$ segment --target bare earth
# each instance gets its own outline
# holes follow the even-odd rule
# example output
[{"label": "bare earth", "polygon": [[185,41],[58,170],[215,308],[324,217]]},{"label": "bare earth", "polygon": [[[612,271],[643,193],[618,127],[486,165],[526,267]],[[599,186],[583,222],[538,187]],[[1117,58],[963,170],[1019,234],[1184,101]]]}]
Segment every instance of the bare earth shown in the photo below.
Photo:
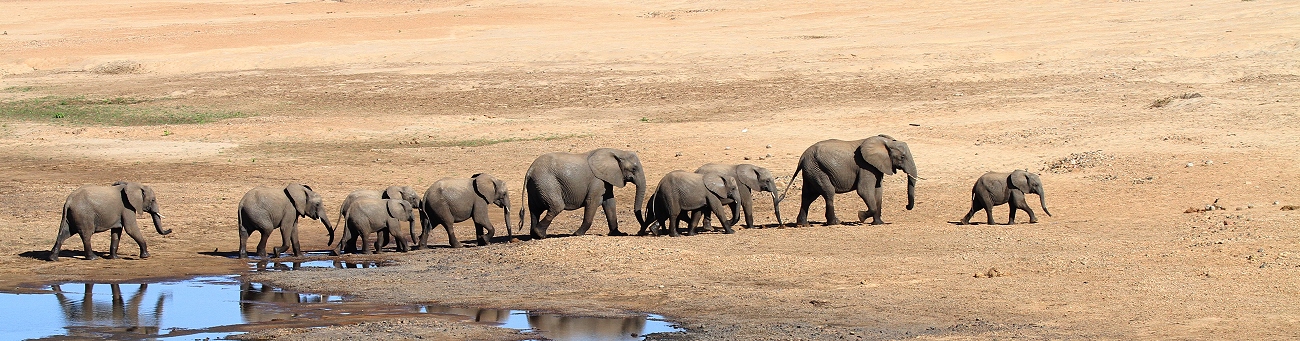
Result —
[{"label": "bare earth", "polygon": [[[324,195],[331,210],[351,190],[401,184],[423,189],[438,179],[489,172],[507,181],[517,204],[524,171],[535,156],[548,152],[612,147],[638,151],[652,186],[662,174],[711,162],[751,163],[770,168],[788,184],[799,154],[813,142],[887,134],[909,143],[921,172],[916,210],[906,211],[903,176],[886,178],[884,219],[891,224],[770,228],[688,237],[609,237],[601,216],[589,235],[466,248],[383,254],[400,265],[373,269],[257,274],[256,278],[303,291],[347,293],[368,301],[534,309],[592,315],[654,312],[681,322],[689,333],[662,337],[693,340],[860,339],[1291,339],[1300,333],[1300,215],[1281,207],[1300,203],[1300,119],[1300,3],[1285,1],[838,1],[598,2],[576,1],[97,1],[0,1],[0,100],[10,104],[41,98],[136,99],[118,109],[145,113],[166,110],[238,113],[209,123],[119,126],[4,114],[0,121],[0,285],[7,290],[61,280],[116,280],[244,271],[246,263],[227,258],[237,247],[234,206],[245,191],[257,185],[309,184]],[[124,260],[82,261],[74,239],[60,263],[38,260],[52,244],[65,196],[78,185],[140,180],[156,189],[171,236],[145,232],[153,257],[139,261],[134,243],[123,241]],[[1053,215],[1031,225],[1022,213],[1017,225],[955,225],[969,207],[971,183],[982,173],[1020,168],[1042,174]],[[451,324],[426,316],[317,329],[271,328],[257,337],[292,339],[384,338],[485,339],[524,338],[480,325]],[[326,250],[324,227],[303,219],[302,240],[311,250]],[[621,229],[635,231],[630,186],[618,190]],[[839,216],[851,219],[866,206],[853,194],[841,194]],[[574,231],[581,213],[569,212],[558,218],[552,232]],[[801,179],[796,179],[782,216],[794,219]],[[755,220],[773,227],[776,216],[762,208]],[[461,223],[456,233],[469,243],[473,224]],[[1225,210],[1184,213],[1217,201]],[[820,200],[809,215],[816,223],[825,218]],[[107,251],[109,237],[95,235],[96,250]],[[760,195],[755,207],[770,207],[770,199]],[[1005,223],[1006,205],[994,217]]]}]

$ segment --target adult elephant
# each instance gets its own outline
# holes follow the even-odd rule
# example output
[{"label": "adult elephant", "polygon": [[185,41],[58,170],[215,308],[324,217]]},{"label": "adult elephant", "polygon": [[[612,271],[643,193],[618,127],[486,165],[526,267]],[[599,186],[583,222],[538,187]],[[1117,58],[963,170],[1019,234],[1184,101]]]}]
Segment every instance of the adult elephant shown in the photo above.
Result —
[{"label": "adult elephant", "polygon": [[[753,219],[753,204],[752,191],[762,191],[771,193],[775,214],[779,225],[784,225],[779,208],[780,198],[775,190],[776,184],[775,179],[768,169],[750,164],[726,164],[710,163],[701,166],[694,172],[701,174],[713,174],[736,179],[739,195],[737,199],[741,208],[744,212],[746,222],[745,226],[748,230],[754,228]],[[703,214],[704,229],[710,229],[710,215]],[[738,220],[738,212],[733,211],[731,224],[735,224]]]},{"label": "adult elephant", "polygon": [[139,258],[148,258],[150,255],[136,220],[137,214],[146,213],[151,215],[156,231],[161,235],[168,235],[172,230],[163,230],[161,222],[162,218],[155,194],[151,187],[132,182],[119,181],[110,186],[83,186],[73,191],[67,198],[63,207],[60,227],[48,260],[57,261],[64,240],[78,233],[82,240],[86,260],[92,260],[100,258],[92,251],[91,236],[95,233],[111,230],[111,241],[108,259],[117,258],[117,252],[122,232],[126,232],[138,245],[140,249]]},{"label": "adult elephant", "polygon": [[328,218],[321,196],[304,184],[291,183],[282,188],[276,188],[259,186],[249,190],[240,201],[237,215],[240,241],[239,258],[247,258],[246,243],[252,232],[260,232],[260,240],[256,250],[259,257],[266,258],[266,244],[271,232],[277,228],[281,230],[282,246],[273,249],[276,258],[291,247],[294,256],[303,256],[298,237],[297,223],[300,216],[320,220],[327,230],[331,241],[334,237],[334,229]]},{"label": "adult elephant", "polygon": [[872,218],[872,225],[884,224],[881,218],[882,202],[882,177],[893,174],[900,169],[908,175],[908,210],[913,209],[915,202],[915,185],[918,178],[916,166],[911,152],[906,143],[883,134],[860,140],[848,141],[834,139],[817,142],[808,148],[801,156],[798,167],[792,177],[804,172],[801,205],[796,224],[808,227],[807,215],[810,205],[819,197],[824,199],[826,206],[826,225],[837,225],[841,223],[834,211],[834,194],[856,191],[868,207],[868,213]]},{"label": "adult elephant", "polygon": [[[639,223],[644,222],[642,209],[645,195],[645,176],[638,155],[634,152],[606,148],[602,148],[579,154],[558,152],[541,155],[532,163],[526,173],[523,196],[525,201],[520,212],[521,230],[524,211],[531,211],[530,227],[532,238],[539,239],[546,237],[548,228],[554,218],[564,211],[585,208],[583,223],[573,234],[584,235],[590,227],[598,207],[603,207],[611,235],[627,235],[618,229],[615,202],[613,190],[631,181],[636,187],[634,213]],[[541,217],[542,212],[546,212],[546,217]]]}]

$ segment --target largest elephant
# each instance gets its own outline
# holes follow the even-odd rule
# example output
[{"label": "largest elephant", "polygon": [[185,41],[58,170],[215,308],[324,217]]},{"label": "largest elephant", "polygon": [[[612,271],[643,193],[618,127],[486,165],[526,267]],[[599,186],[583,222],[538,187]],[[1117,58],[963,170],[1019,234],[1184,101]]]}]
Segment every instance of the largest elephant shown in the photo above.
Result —
[{"label": "largest elephant", "polygon": [[136,221],[137,214],[150,213],[156,231],[161,235],[168,235],[172,230],[163,230],[161,222],[162,218],[155,194],[151,187],[132,182],[119,181],[110,186],[83,186],[73,191],[67,198],[63,207],[60,227],[48,260],[57,261],[64,240],[75,234],[79,234],[82,240],[86,259],[90,260],[100,258],[92,251],[91,235],[98,232],[111,231],[109,258],[117,258],[118,245],[123,231],[135,241],[140,249],[139,257],[143,259],[150,257],[146,243]]},{"label": "largest elephant", "polygon": [[[645,176],[637,153],[609,148],[601,148],[580,154],[558,152],[541,155],[532,163],[526,173],[523,196],[525,201],[520,212],[520,224],[522,229],[524,211],[531,211],[530,227],[532,238],[539,239],[546,237],[548,228],[554,218],[564,211],[585,208],[583,223],[573,234],[582,235],[586,233],[593,221],[597,208],[603,207],[609,227],[609,235],[627,235],[618,229],[614,195],[614,187],[624,187],[629,181],[636,185],[634,212],[639,224],[644,221],[642,209],[645,195]],[[546,211],[546,216],[542,218],[541,213]]]},{"label": "largest elephant", "polygon": [[834,194],[856,191],[868,207],[868,213],[872,218],[872,225],[884,224],[881,218],[882,194],[881,182],[884,175],[894,175],[896,170],[901,170],[908,175],[908,210],[914,209],[915,201],[915,185],[918,178],[916,165],[907,143],[883,134],[860,140],[848,141],[834,139],[817,142],[808,148],[801,156],[798,167],[792,177],[804,172],[801,205],[797,220],[799,226],[808,226],[807,216],[810,205],[819,197],[823,197],[826,205],[826,225],[836,225],[841,223],[834,211]]}]

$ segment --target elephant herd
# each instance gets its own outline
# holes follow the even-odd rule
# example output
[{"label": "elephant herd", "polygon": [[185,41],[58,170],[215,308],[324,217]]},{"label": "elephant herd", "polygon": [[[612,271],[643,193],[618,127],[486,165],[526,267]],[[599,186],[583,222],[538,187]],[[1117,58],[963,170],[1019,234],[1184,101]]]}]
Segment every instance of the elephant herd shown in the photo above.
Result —
[{"label": "elephant herd", "polygon": [[[775,178],[768,169],[753,165],[706,164],[691,172],[678,170],[667,173],[646,201],[646,177],[636,152],[601,147],[585,153],[548,153],[537,157],[524,174],[523,204],[518,212],[520,232],[526,222],[532,239],[546,238],[552,221],[563,211],[583,209],[583,221],[573,235],[584,235],[591,226],[598,209],[603,210],[611,236],[628,235],[618,227],[614,189],[632,183],[635,187],[634,212],[641,234],[679,236],[680,221],[688,221],[686,235],[694,235],[699,227],[710,228],[710,214],[718,218],[725,233],[732,234],[743,210],[746,228],[753,228],[753,191],[770,192],[778,225],[785,225],[778,207],[790,185],[778,193]],[[466,179],[442,179],[433,184],[421,195],[410,186],[392,186],[382,190],[356,190],[343,199],[336,222],[344,229],[335,244],[335,227],[328,218],[322,197],[306,185],[292,183],[282,188],[258,187],[249,190],[238,204],[237,222],[240,240],[239,258],[247,258],[247,240],[254,231],[261,234],[256,253],[264,259],[269,235],[279,228],[283,245],[273,248],[273,257],[286,252],[302,257],[297,228],[300,216],[318,220],[326,227],[333,252],[376,252],[393,238],[400,252],[427,247],[431,230],[439,225],[446,230],[450,247],[461,247],[452,224],[473,219],[478,245],[488,245],[496,231],[488,216],[489,204],[503,208],[507,233],[513,237],[510,200],[505,182],[489,174],[481,173]],[[869,208],[858,219],[870,218],[873,225],[882,224],[882,177],[902,171],[908,178],[908,211],[915,206],[915,185],[920,178],[909,145],[885,134],[854,141],[824,140],[806,148],[791,179],[803,173],[803,185],[797,226],[808,226],[808,208],[820,197],[826,204],[826,225],[841,224],[834,211],[834,195],[855,191]],[[140,246],[140,258],[150,257],[135,218],[141,212],[150,214],[158,234],[167,235],[153,189],[135,182],[117,182],[110,186],[84,186],[73,191],[64,204],[59,232],[48,259],[57,261],[63,241],[74,234],[80,234],[87,260],[99,258],[91,250],[91,234],[111,230],[110,258],[115,258],[123,230]],[[1047,215],[1042,182],[1036,174],[1018,170],[1010,173],[986,173],[972,187],[971,209],[960,221],[965,225],[979,210],[986,210],[988,224],[993,224],[992,207],[1012,203],[1008,224],[1014,223],[1016,210],[1026,210],[1032,224],[1038,220],[1026,201],[1025,193],[1037,194]],[[415,224],[417,215],[420,219],[418,242]]]}]

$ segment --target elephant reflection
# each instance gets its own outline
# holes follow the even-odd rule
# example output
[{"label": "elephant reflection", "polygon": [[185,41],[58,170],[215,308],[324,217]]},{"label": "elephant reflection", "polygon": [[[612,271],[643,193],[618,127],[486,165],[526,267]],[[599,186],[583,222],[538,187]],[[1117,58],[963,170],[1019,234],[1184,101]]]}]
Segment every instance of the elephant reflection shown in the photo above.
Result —
[{"label": "elephant reflection", "polygon": [[528,321],[531,328],[542,331],[547,338],[561,340],[640,340],[635,336],[644,330],[646,323],[646,317],[626,318],[598,318],[563,316],[544,314],[535,315],[529,314]]},{"label": "elephant reflection", "polygon": [[437,306],[425,306],[425,311],[429,313],[458,315],[463,316],[472,317],[474,322],[482,322],[502,324],[506,323],[510,315],[510,310],[496,309],[460,308],[455,307]]},{"label": "elephant reflection", "polygon": [[321,295],[312,295],[286,291],[261,283],[243,282],[240,287],[240,312],[246,323],[291,319],[294,314],[283,309],[284,304],[311,303],[317,303],[324,302],[325,297]]},{"label": "elephant reflection", "polygon": [[[96,302],[93,295],[94,283],[84,283],[84,292],[80,301],[65,294],[60,285],[52,285],[51,289],[63,310],[69,329],[69,336],[102,336],[102,330],[97,330],[106,326],[114,329],[121,328],[128,332],[142,334],[155,335],[159,334],[164,302],[169,296],[165,293],[158,296],[152,311],[142,310],[148,285],[140,283],[137,290],[128,298],[123,297],[121,284],[107,284],[111,291],[111,302]],[[79,335],[78,330],[85,331],[87,335]]]}]

